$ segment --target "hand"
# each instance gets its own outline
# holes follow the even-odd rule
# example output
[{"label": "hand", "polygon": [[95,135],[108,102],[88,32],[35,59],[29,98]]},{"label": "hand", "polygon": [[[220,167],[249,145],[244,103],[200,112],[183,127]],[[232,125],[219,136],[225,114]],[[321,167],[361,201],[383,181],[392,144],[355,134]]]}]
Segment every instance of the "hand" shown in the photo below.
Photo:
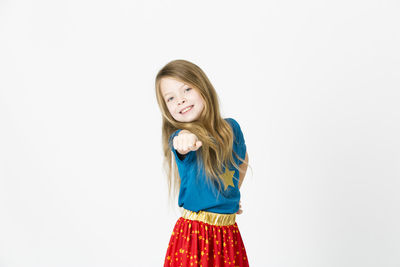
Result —
[{"label": "hand", "polygon": [[189,131],[185,130],[181,130],[179,134],[173,138],[173,146],[179,153],[183,155],[186,154],[191,151],[195,151],[199,149],[202,145],[202,141],[198,140],[197,136]]},{"label": "hand", "polygon": [[243,210],[241,208],[241,201],[239,201],[239,209],[236,214],[242,214],[243,212]]}]

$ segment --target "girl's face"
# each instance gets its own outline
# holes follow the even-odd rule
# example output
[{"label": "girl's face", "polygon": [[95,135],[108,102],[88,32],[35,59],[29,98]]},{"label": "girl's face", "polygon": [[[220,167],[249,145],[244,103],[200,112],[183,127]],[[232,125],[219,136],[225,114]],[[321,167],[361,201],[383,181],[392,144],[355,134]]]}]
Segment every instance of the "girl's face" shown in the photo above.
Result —
[{"label": "girl's face", "polygon": [[176,121],[183,122],[191,122],[197,120],[204,108],[204,101],[202,97],[197,90],[186,84],[177,80],[167,77],[161,78],[160,85],[161,94],[164,100],[171,115]]}]

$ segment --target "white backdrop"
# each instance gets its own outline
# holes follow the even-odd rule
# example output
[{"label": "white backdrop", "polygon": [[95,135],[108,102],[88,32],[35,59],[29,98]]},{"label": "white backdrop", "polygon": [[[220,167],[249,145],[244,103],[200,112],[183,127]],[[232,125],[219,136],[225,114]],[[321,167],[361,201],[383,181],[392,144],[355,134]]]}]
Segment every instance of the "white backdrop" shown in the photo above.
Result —
[{"label": "white backdrop", "polygon": [[400,266],[400,30],[400,5],[398,1],[195,1],[131,1],[125,0],[103,1],[86,0],[58,1],[0,0],[0,267],[141,266],[162,266],[171,232],[179,214],[176,203],[168,205],[166,177],[162,170],[161,119],[154,92],[154,78],[160,68],[172,59],[187,59],[198,65],[206,72],[218,92],[223,116],[235,118],[240,124],[246,140],[251,167],[242,186],[242,204],[244,213],[236,218],[247,250],[250,266],[287,267],[337,267]]}]

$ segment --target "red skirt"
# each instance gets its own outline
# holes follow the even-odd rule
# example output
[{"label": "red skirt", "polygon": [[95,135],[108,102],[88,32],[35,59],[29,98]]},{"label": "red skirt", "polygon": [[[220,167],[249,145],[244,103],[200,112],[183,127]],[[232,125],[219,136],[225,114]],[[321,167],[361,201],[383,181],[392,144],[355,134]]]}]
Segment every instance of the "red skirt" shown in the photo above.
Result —
[{"label": "red skirt", "polygon": [[185,210],[183,216],[178,219],[173,230],[169,243],[164,263],[164,266],[179,266],[226,267],[249,266],[246,251],[235,218],[235,214],[229,214],[230,218],[215,218],[226,215],[201,211],[197,213]]}]

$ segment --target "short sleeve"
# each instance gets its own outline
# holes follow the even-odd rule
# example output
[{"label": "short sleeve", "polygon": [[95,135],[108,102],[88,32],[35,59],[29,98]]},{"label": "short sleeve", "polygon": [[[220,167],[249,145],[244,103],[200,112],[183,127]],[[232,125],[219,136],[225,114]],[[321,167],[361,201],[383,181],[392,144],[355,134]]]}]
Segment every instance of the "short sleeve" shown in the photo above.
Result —
[{"label": "short sleeve", "polygon": [[245,141],[243,133],[239,124],[235,119],[231,118],[228,119],[228,121],[231,125],[233,129],[234,137],[235,135],[234,144],[234,148],[236,148],[236,152],[240,158],[244,159],[246,154],[246,150],[247,150]]}]

